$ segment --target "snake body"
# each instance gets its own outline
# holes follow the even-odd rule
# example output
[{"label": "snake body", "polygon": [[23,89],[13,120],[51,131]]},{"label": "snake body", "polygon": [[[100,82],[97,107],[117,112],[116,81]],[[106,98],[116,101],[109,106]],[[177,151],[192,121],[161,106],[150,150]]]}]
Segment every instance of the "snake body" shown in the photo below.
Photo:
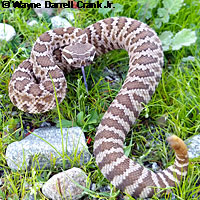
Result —
[{"label": "snake body", "polygon": [[64,52],[64,46],[72,46],[77,43],[86,44],[92,44],[95,48],[97,57],[115,49],[124,49],[128,52],[129,58],[129,69],[125,80],[118,94],[104,115],[99,126],[98,126],[94,144],[94,153],[98,167],[106,178],[116,187],[126,192],[135,197],[150,197],[161,188],[165,188],[179,183],[181,176],[186,176],[188,165],[188,156],[186,146],[182,140],[175,136],[171,136],[168,140],[175,151],[176,155],[175,164],[157,174],[133,161],[124,155],[123,144],[126,136],[129,131],[131,126],[139,115],[143,108],[143,104],[147,104],[151,98],[158,84],[161,77],[163,62],[163,54],[161,42],[155,32],[145,24],[134,19],[123,17],[114,17],[99,21],[89,26],[83,30],[76,28],[60,28],[48,31],[40,36],[36,41],[32,49],[30,58],[21,63],[15,71],[9,85],[9,95],[12,102],[21,110],[32,113],[39,113],[48,111],[56,106],[53,82],[59,103],[65,98],[66,82],[62,69],[69,72],[74,68],[78,67],[76,63],[68,62],[58,67],[53,56],[57,49],[62,53],[57,53],[57,57],[65,57],[66,61],[73,59],[69,53],[70,49]]}]

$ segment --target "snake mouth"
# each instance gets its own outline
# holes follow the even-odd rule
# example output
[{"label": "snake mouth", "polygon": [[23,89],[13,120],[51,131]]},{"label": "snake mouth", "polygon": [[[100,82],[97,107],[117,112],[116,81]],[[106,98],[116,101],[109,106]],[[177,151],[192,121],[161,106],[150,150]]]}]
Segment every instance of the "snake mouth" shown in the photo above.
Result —
[{"label": "snake mouth", "polygon": [[85,72],[84,68],[93,62],[96,52],[95,46],[89,43],[77,43],[64,47],[62,50],[62,60],[66,62],[74,68],[81,68],[83,76],[85,87],[88,94],[88,86],[86,80]]}]

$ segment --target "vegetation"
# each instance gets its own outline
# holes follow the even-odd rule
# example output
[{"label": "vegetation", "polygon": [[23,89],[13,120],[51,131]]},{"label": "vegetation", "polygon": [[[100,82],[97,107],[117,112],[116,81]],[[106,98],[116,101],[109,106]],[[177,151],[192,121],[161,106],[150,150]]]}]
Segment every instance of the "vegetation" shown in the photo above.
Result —
[{"label": "vegetation", "polygon": [[[147,105],[129,134],[124,145],[125,153],[130,157],[134,156],[140,163],[148,167],[152,167],[152,163],[157,163],[161,170],[173,164],[174,155],[165,141],[167,136],[173,133],[184,139],[200,133],[200,17],[200,0],[151,0],[113,0],[116,9],[88,9],[70,10],[75,16],[74,26],[84,28],[97,21],[112,16],[125,16],[140,20],[151,26],[161,38],[165,52],[165,64],[161,81],[149,104]],[[43,33],[51,28],[51,22],[47,14],[39,19],[32,9],[10,8],[2,8],[0,0],[0,22],[12,25],[18,34],[11,42],[0,41],[0,179],[3,183],[0,187],[0,199],[22,199],[30,194],[34,194],[35,199],[45,199],[40,190],[41,184],[54,174],[58,173],[60,169],[54,168],[47,170],[37,169],[33,166],[30,171],[25,170],[13,171],[6,165],[6,147],[12,142],[23,139],[24,134],[38,127],[44,122],[48,122],[58,127],[69,127],[77,125],[82,128],[88,140],[88,146],[92,153],[93,143],[96,129],[103,115],[118,92],[128,70],[128,55],[124,50],[111,52],[97,59],[95,63],[85,68],[89,91],[87,95],[80,69],[65,76],[68,83],[68,92],[64,101],[55,109],[44,114],[28,114],[18,110],[11,102],[8,95],[8,86],[12,73],[22,61],[29,57],[34,41]],[[85,190],[89,200],[95,197],[99,199],[122,199],[122,193],[116,189],[105,179],[96,165],[94,158],[82,167],[91,180]],[[172,192],[161,199],[200,199],[200,162],[191,162],[187,178],[179,186],[172,188]],[[107,74],[105,67],[114,72],[120,81],[108,81]],[[34,19],[39,22],[33,26],[29,26],[26,22]],[[64,10],[58,9],[55,14],[65,17]],[[99,189],[108,184],[111,190],[104,192]],[[91,183],[96,183],[96,191],[90,191]],[[151,199],[160,199],[156,193]],[[130,196],[126,199],[135,199]]]}]

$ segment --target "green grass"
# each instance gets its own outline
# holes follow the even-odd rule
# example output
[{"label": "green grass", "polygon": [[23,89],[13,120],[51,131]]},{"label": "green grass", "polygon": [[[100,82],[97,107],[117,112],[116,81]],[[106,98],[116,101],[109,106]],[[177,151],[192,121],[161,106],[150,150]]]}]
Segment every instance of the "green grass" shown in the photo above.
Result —
[{"label": "green grass", "polygon": [[[47,170],[42,169],[38,170],[33,166],[30,171],[24,170],[14,172],[9,169],[6,163],[5,152],[8,144],[21,139],[20,133],[26,129],[30,129],[40,127],[41,123],[47,121],[59,126],[62,119],[63,125],[67,122],[67,127],[71,123],[81,126],[84,131],[86,136],[92,138],[92,143],[87,145],[92,153],[95,131],[103,115],[118,92],[128,70],[128,54],[124,51],[117,51],[111,52],[104,56],[98,58],[94,64],[86,68],[87,82],[89,86],[89,93],[87,96],[80,69],[65,76],[68,83],[68,92],[64,101],[59,105],[59,109],[55,109],[44,114],[30,115],[16,109],[11,102],[8,95],[8,84],[14,69],[25,59],[29,57],[32,46],[37,37],[51,28],[50,19],[46,17],[39,19],[32,10],[22,9],[16,9],[11,11],[4,9],[0,5],[0,22],[5,22],[13,26],[17,32],[17,36],[10,42],[0,41],[0,168],[4,173],[3,177],[0,177],[3,181],[3,186],[0,186],[0,199],[21,199],[32,192],[37,199],[46,199],[37,188],[40,182],[46,182],[52,175],[61,171],[58,167]],[[156,8],[151,9],[152,17],[146,20],[146,12],[141,16],[142,8],[137,1],[128,0],[124,1],[120,0],[114,0],[113,2],[124,6],[122,11],[117,13],[110,11],[104,16],[96,9],[80,10],[75,19],[75,26],[83,28],[101,19],[108,17],[112,15],[129,17],[141,20],[149,24],[159,35],[164,31],[170,31],[176,33],[184,28],[190,29],[196,32],[197,42],[189,47],[183,47],[177,51],[170,50],[165,52],[165,64],[161,81],[152,99],[141,114],[136,123],[132,128],[125,142],[125,150],[131,159],[132,155],[137,158],[139,163],[143,164],[155,162],[163,169],[169,166],[173,163],[174,157],[173,153],[165,142],[166,136],[170,134],[175,134],[181,138],[186,139],[200,132],[200,44],[200,5],[199,0],[186,0],[184,6],[180,9],[176,15],[170,15],[170,20],[159,28],[156,27],[155,23],[157,16],[157,9],[164,6],[160,1]],[[80,167],[86,172],[90,179],[85,190],[85,192],[90,200],[93,196],[99,199],[113,199],[120,198],[120,192],[111,185],[103,176],[97,167],[94,158],[91,161]],[[200,166],[198,162],[191,162],[186,180],[183,180],[181,185],[172,189],[176,199],[200,199]],[[121,77],[121,81],[113,85],[106,81],[104,71],[105,66],[114,71]],[[98,189],[105,185],[110,185],[111,192],[99,192]],[[35,19],[39,22],[38,25],[31,27],[27,25],[27,20]],[[183,62],[182,59],[188,56],[196,57],[194,62]],[[89,190],[91,182],[96,184],[96,192]],[[164,115],[167,119],[161,126],[159,121]],[[171,194],[162,197],[162,199],[172,199]],[[151,199],[160,199],[156,193]],[[34,191],[39,191],[37,198]],[[126,199],[134,199],[130,197]]]}]

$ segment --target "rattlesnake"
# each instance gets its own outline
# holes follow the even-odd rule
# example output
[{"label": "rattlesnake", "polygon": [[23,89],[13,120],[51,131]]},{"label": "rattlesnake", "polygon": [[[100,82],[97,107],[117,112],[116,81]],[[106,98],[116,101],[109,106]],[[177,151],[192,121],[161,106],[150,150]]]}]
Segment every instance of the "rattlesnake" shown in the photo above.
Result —
[{"label": "rattlesnake", "polygon": [[125,80],[120,91],[104,115],[96,133],[94,145],[94,153],[97,164],[103,174],[113,185],[135,197],[150,197],[161,188],[172,186],[179,182],[180,179],[187,174],[188,160],[187,148],[182,140],[176,136],[172,136],[168,139],[176,154],[175,164],[156,174],[132,160],[126,157],[123,150],[123,143],[128,132],[143,108],[143,104],[147,104],[155,90],[161,77],[163,61],[163,53],[161,43],[155,32],[145,24],[134,19],[123,17],[113,17],[98,22],[89,26],[83,30],[76,28],[60,28],[48,31],[41,35],[36,41],[32,49],[30,58],[21,63],[15,71],[9,84],[9,95],[12,102],[21,110],[32,113],[40,113],[48,111],[56,106],[53,82],[55,86],[56,95],[59,103],[64,99],[66,88],[66,81],[61,69],[68,71],[81,66],[76,66],[76,62],[69,65],[67,61],[72,55],[65,54],[66,64],[57,67],[55,56],[61,59],[63,46],[72,46],[77,43],[84,44],[90,43],[95,46],[97,57],[114,49],[124,49],[128,52],[129,58],[129,69]]}]

